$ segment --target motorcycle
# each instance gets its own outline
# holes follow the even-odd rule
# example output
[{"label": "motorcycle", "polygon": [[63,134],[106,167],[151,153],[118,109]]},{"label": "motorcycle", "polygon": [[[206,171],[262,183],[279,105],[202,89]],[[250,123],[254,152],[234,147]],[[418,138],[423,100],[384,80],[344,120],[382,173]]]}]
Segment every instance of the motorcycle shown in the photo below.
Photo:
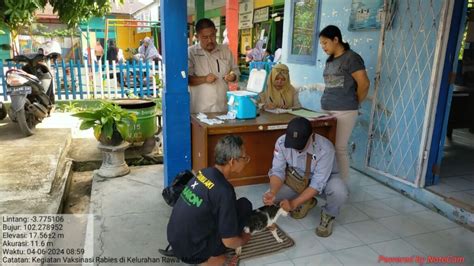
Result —
[{"label": "motorcycle", "polygon": [[2,120],[7,116],[7,112],[5,104],[2,102],[0,102],[0,120]]},{"label": "motorcycle", "polygon": [[45,117],[49,115],[54,105],[54,101],[53,76],[49,68],[43,62],[44,60],[57,57],[59,54],[55,52],[47,53],[43,50],[35,54],[18,55],[9,60],[18,63],[27,63],[20,69],[11,69],[6,72],[7,93],[11,100],[11,104],[8,110],[8,115],[12,121],[17,123],[25,136],[29,136],[34,134],[34,130],[37,124],[41,122]]}]

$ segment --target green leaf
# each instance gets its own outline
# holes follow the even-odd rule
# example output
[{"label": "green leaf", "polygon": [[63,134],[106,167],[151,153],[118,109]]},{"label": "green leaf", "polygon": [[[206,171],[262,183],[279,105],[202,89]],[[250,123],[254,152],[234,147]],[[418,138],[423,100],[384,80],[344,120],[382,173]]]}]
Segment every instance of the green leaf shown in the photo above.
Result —
[{"label": "green leaf", "polygon": [[120,122],[116,124],[117,129],[120,134],[124,140],[125,139],[128,137],[128,131],[129,127],[127,123]]},{"label": "green leaf", "polygon": [[80,126],[80,130],[85,130],[90,128],[94,126],[95,124],[96,126],[95,120],[93,121],[83,121]]},{"label": "green leaf", "polygon": [[100,118],[101,124],[103,125],[107,124],[108,120],[109,122],[109,117],[108,116],[104,116]]},{"label": "green leaf", "polygon": [[107,123],[103,125],[102,130],[103,134],[105,134],[105,136],[109,139],[113,138],[112,137],[113,131],[113,124],[111,123]]},{"label": "green leaf", "polygon": [[72,116],[77,117],[81,119],[90,119],[99,120],[101,115],[96,112],[88,111],[82,111],[84,112],[79,112],[72,115]]},{"label": "green leaf", "polygon": [[102,127],[99,125],[95,125],[94,128],[94,136],[95,136],[98,141],[102,132]]}]

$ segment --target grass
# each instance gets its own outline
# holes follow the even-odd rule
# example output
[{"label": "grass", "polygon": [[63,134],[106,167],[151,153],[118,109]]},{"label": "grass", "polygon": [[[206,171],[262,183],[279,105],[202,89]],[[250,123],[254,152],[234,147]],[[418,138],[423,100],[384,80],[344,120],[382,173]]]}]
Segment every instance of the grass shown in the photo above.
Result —
[{"label": "grass", "polygon": [[[97,108],[99,107],[102,100],[96,99],[92,100],[64,100],[56,101],[56,112],[70,112],[74,113],[86,109],[93,108]],[[161,112],[162,105],[161,104],[161,98],[157,98],[153,99],[149,99],[156,103],[157,110]]]}]

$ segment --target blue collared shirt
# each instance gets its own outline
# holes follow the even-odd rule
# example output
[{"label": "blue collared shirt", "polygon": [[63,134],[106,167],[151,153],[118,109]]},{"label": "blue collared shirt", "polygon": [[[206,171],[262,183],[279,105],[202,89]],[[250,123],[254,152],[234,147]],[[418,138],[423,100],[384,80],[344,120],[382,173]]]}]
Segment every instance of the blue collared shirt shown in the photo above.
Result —
[{"label": "blue collared shirt", "polygon": [[306,155],[312,156],[310,176],[311,178],[309,186],[321,193],[324,189],[331,175],[339,172],[336,160],[334,145],[326,138],[318,134],[314,133],[314,141],[304,150],[300,152],[294,149],[289,148],[285,148],[284,144],[285,140],[285,134],[277,139],[275,146],[272,167],[268,174],[270,176],[275,175],[283,181],[285,180],[285,170],[287,165],[294,167],[301,176],[304,176],[306,165]]}]

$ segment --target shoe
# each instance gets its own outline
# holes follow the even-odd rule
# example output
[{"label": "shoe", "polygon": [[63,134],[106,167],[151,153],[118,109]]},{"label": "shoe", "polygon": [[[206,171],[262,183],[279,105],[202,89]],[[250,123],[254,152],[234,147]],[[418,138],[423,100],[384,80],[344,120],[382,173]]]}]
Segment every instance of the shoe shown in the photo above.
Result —
[{"label": "shoe", "polygon": [[158,249],[159,253],[165,256],[171,257],[175,257],[175,255],[173,249],[172,249],[170,244],[167,244],[169,245],[165,248],[167,249]]},{"label": "shoe", "polygon": [[335,220],[335,217],[329,215],[322,211],[321,212],[321,220],[319,225],[316,229],[316,235],[320,237],[327,237],[331,235],[332,233],[333,224]]},{"label": "shoe", "polygon": [[311,209],[317,205],[317,199],[315,198],[311,198],[313,199],[309,200],[300,206],[296,209],[291,212],[291,217],[295,219],[301,219],[305,217],[309,211]]}]

